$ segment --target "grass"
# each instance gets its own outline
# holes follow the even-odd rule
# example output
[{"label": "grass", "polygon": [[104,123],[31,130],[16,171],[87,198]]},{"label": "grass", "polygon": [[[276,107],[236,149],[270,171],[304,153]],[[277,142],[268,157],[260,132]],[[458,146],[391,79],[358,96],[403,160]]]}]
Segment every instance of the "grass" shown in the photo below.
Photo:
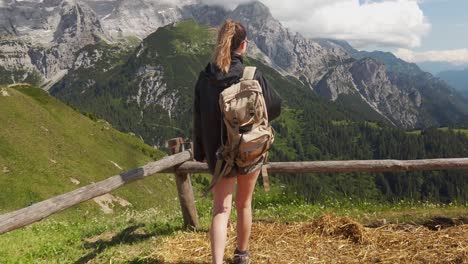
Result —
[{"label": "grass", "polygon": [[[453,131],[457,133],[461,133],[467,136],[468,136],[468,129],[450,129]],[[444,131],[449,131],[449,128],[447,127],[443,127],[445,128],[439,128],[439,130]]]},{"label": "grass", "polygon": [[[43,200],[78,188],[140,166],[164,156],[165,154],[145,144],[137,137],[117,131],[106,122],[101,120],[94,121],[63,104],[40,89],[28,86],[21,86],[13,88],[2,88],[11,96],[0,96],[0,153],[0,213],[18,209]],[[129,201],[134,209],[141,210],[158,206],[165,210],[173,210],[176,206],[176,189],[172,175],[159,175],[129,185],[112,193]],[[73,215],[72,211],[99,213],[99,207],[92,202],[87,202],[56,217],[61,218]],[[79,185],[72,184],[72,179],[79,180]],[[117,205],[115,210],[124,210]],[[114,163],[122,168],[118,168]]]},{"label": "grass", "polygon": [[[0,236],[0,263],[86,263],[90,261],[101,264],[104,259],[111,259],[117,255],[127,255],[122,250],[126,248],[131,248],[133,252],[149,250],[149,242],[158,240],[162,236],[169,235],[179,230],[182,223],[179,216],[170,216],[159,210],[153,209],[142,212],[127,211],[111,216],[96,216],[90,217],[78,214],[72,219],[58,221],[50,219]],[[132,251],[127,253],[131,255]]]},{"label": "grass", "polygon": [[[156,248],[161,245],[167,236],[173,236],[181,233],[182,217],[179,210],[164,212],[158,209],[149,209],[144,211],[127,210],[119,212],[111,216],[87,216],[83,214],[77,214],[72,218],[61,220],[50,219],[0,236],[0,263],[141,263],[145,263],[149,256],[154,256]],[[253,204],[255,221],[280,222],[284,223],[309,221],[325,214],[331,213],[341,216],[349,216],[366,225],[382,222],[384,218],[386,223],[421,223],[430,218],[436,216],[455,217],[468,215],[468,205],[447,205],[424,203],[414,203],[403,201],[393,204],[381,204],[374,202],[360,202],[349,200],[335,201],[328,201],[322,204],[308,204],[293,196],[284,194],[278,186],[273,186],[273,190],[269,193],[265,193],[261,188],[257,188]],[[201,226],[200,232],[208,232],[211,218],[211,198],[198,198],[197,203]],[[195,176],[194,182],[198,190],[197,180]],[[233,221],[236,216],[233,209],[232,216]]]},{"label": "grass", "polygon": [[[448,131],[452,131],[456,133],[460,133],[465,135],[468,136],[468,129],[450,129],[447,127],[440,127],[442,128],[438,128],[438,130],[446,132]],[[408,134],[419,135],[421,134],[421,130],[412,130],[414,131],[409,131],[407,132]]]},{"label": "grass", "polygon": [[[354,124],[355,122],[347,120],[333,120],[331,121],[332,125],[337,126],[348,126]],[[364,121],[363,123],[370,127],[374,129],[378,129],[382,127],[378,124],[379,123],[373,122]]]},{"label": "grass", "polygon": [[317,217],[324,214],[335,214],[339,216],[347,216],[357,220],[365,225],[373,225],[383,220],[387,223],[410,223],[421,224],[431,218],[438,216],[450,217],[454,218],[462,216],[468,216],[468,204],[436,204],[428,202],[422,202],[402,201],[395,203],[380,203],[373,201],[353,201],[352,199],[330,200],[321,203],[313,204],[307,203],[297,198],[292,198],[283,200],[279,200],[277,195],[273,195],[265,193],[255,200],[255,210],[257,218],[269,221],[289,222],[292,221],[306,221]]}]

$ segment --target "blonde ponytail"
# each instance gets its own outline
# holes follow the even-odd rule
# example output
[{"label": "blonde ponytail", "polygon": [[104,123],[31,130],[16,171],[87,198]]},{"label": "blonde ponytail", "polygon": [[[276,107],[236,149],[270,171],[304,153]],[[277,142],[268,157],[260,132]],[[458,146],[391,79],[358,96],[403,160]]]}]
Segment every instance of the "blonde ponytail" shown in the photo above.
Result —
[{"label": "blonde ponytail", "polygon": [[222,72],[226,73],[229,71],[231,62],[231,52],[239,47],[242,41],[244,41],[246,37],[246,32],[244,26],[239,23],[235,22],[231,20],[226,20],[223,24],[219,30],[218,34],[217,45],[214,54],[213,58],[213,62],[217,65]]}]

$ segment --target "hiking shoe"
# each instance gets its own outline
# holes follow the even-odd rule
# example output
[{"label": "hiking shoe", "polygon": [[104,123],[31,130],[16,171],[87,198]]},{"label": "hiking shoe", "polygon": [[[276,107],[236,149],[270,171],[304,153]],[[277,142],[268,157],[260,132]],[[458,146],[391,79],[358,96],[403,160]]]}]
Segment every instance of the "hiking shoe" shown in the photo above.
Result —
[{"label": "hiking shoe", "polygon": [[248,253],[248,252],[241,253],[236,250],[234,254],[234,257],[232,261],[232,264],[250,264],[251,262],[250,257]]}]

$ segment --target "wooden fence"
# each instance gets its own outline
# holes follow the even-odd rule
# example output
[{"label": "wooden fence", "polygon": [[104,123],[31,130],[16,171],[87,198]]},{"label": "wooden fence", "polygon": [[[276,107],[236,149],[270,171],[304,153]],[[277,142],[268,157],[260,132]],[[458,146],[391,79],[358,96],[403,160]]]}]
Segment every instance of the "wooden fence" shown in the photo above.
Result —
[{"label": "wooden fence", "polygon": [[[176,182],[185,228],[197,229],[199,223],[192,186],[189,173],[209,173],[208,166],[204,163],[192,162],[192,153],[183,149],[179,152],[183,143],[182,139],[178,138],[167,142],[173,154],[164,158],[141,167],[109,178],[94,184],[82,187],[76,190],[32,205],[23,209],[0,215],[0,234],[14,230],[41,220],[53,214],[57,213],[75,205],[110,192],[124,185],[158,173],[174,173],[176,177]],[[468,170],[468,158],[450,159],[406,160],[371,160],[349,161],[326,161],[304,162],[275,162],[266,164],[266,169],[271,173],[286,173],[291,174],[314,173],[368,172],[393,172],[439,170]]]}]

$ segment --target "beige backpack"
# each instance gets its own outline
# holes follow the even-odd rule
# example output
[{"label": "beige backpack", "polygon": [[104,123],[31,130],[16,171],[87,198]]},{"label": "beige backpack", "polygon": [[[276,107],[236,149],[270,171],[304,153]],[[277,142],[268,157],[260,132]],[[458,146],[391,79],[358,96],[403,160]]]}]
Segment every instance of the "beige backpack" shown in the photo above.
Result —
[{"label": "beige backpack", "polygon": [[239,174],[246,174],[260,168],[274,139],[273,131],[268,121],[268,114],[261,86],[258,81],[254,79],[256,67],[245,67],[242,77],[239,82],[225,89],[220,95],[219,100],[219,104],[223,120],[226,128],[227,136],[227,142],[223,142],[223,126],[221,123],[221,140],[222,144],[217,153],[217,161],[213,180],[207,192],[215,185],[220,177],[230,177]]}]

